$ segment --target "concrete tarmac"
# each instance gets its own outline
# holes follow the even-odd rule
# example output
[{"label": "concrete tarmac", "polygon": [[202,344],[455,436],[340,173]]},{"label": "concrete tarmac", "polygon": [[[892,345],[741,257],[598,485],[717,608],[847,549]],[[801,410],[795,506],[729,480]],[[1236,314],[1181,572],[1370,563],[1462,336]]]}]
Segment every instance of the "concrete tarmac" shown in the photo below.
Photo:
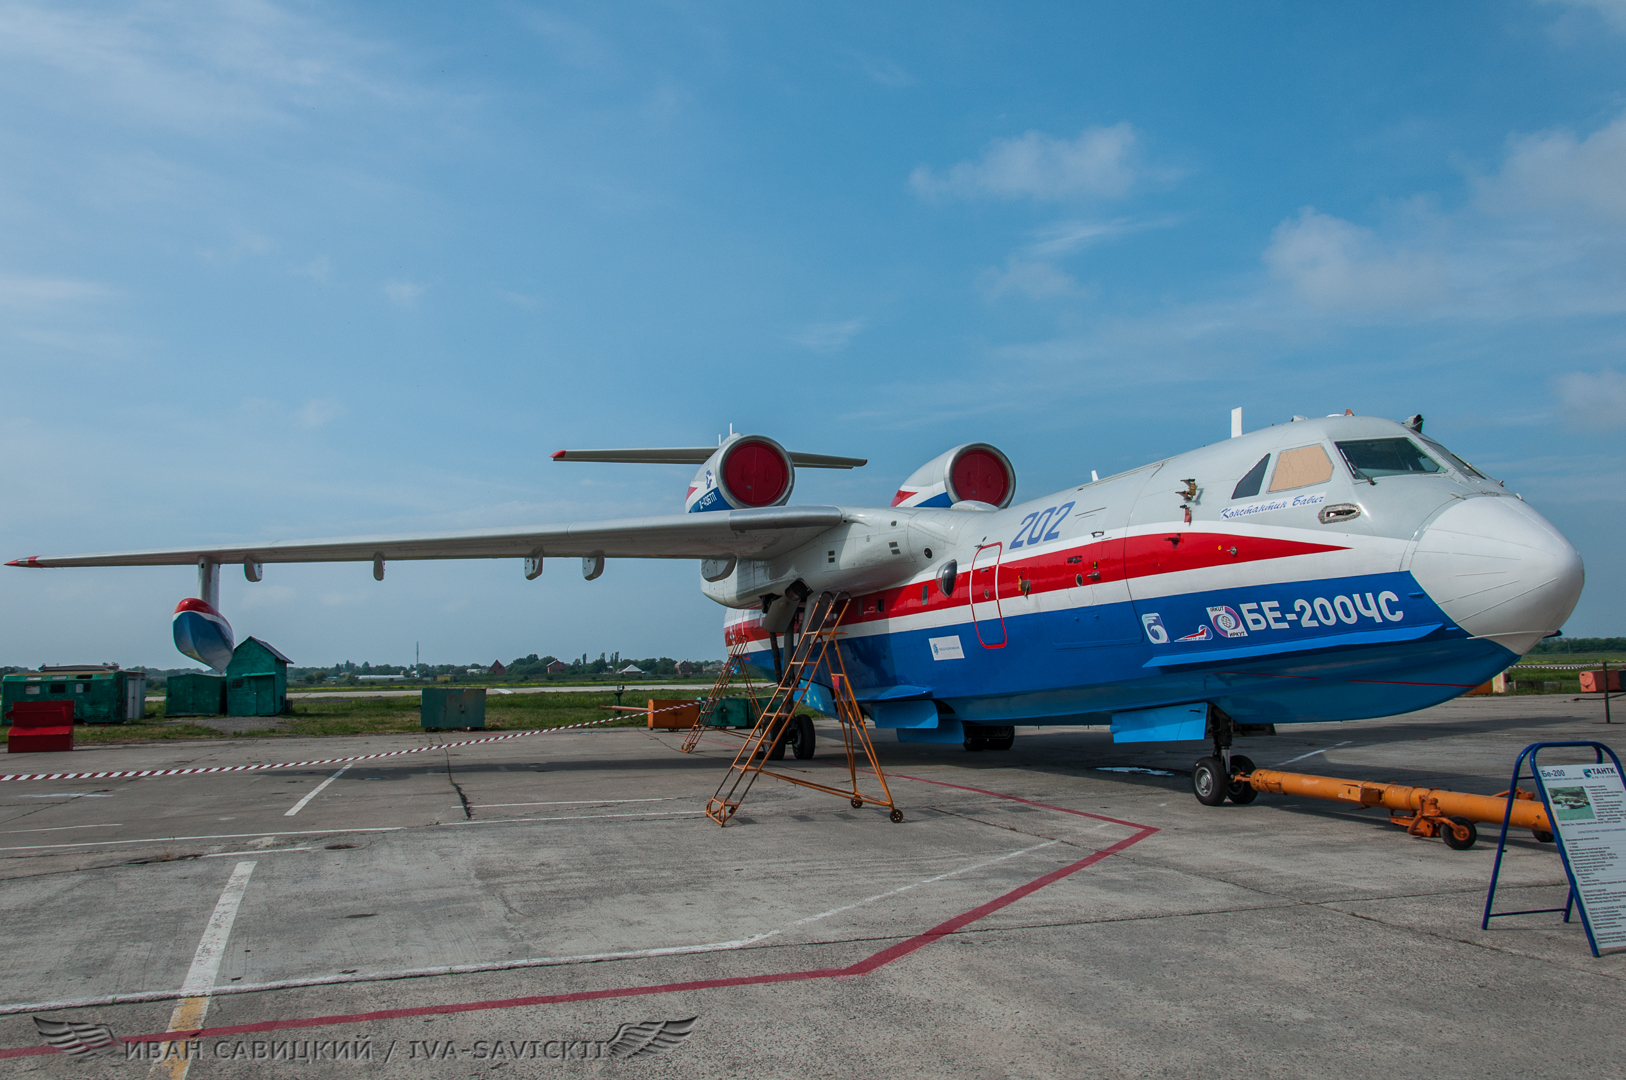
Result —
[{"label": "concrete tarmac", "polygon": [[[737,743],[714,735],[692,756],[677,752],[680,734],[629,729],[569,731],[320,767],[133,779],[20,780],[0,783],[1,1073],[18,1076],[423,1077],[566,1075],[673,1077],[1619,1076],[1625,955],[1592,958],[1579,925],[1542,914],[1478,923],[1495,848],[1492,828],[1467,852],[1403,834],[1380,812],[1264,795],[1251,806],[1201,807],[1189,792],[1197,745],[1115,746],[1101,729],[1021,729],[1011,752],[877,742],[903,821],[774,779],[761,779],[726,830],[701,814]],[[1614,738],[1597,701],[1523,697],[1463,700],[1400,718],[1295,727],[1237,743],[1258,765],[1488,793],[1502,790],[1517,750],[1539,739]],[[446,740],[425,735],[137,744],[8,759],[5,771],[86,771],[258,764],[374,754]],[[1566,895],[1557,851],[1524,835],[1511,840],[1499,907],[1553,907]],[[106,1026],[129,1046],[98,1057],[46,1052],[32,1017]],[[785,771],[825,781],[842,777],[834,725],[821,724],[818,756]],[[609,1057],[653,1040],[671,1048],[628,1059]],[[172,1027],[202,1028],[190,1041],[161,1038]]]}]

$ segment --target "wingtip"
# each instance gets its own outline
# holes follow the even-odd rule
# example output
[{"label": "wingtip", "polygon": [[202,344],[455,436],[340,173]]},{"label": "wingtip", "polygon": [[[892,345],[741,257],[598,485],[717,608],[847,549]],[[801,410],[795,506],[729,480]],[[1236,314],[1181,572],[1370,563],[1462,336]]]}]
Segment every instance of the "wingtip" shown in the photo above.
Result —
[{"label": "wingtip", "polygon": [[553,460],[564,460],[568,452],[566,450],[559,450],[550,455]]},{"label": "wingtip", "polygon": [[37,557],[28,557],[26,558],[9,561],[4,565],[19,567],[38,567]]}]

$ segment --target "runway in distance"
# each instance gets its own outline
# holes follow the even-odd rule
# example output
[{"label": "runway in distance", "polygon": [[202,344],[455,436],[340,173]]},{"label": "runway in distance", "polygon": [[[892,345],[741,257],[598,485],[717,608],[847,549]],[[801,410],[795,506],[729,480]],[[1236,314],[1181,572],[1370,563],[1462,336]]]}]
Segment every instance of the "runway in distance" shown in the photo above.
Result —
[{"label": "runway in distance", "polygon": [[[198,564],[201,589],[176,611],[175,638],[182,651],[216,667],[232,631],[218,611],[219,570],[233,563],[258,582],[266,563],[368,561],[380,581],[390,560],[516,558],[534,580],[548,558],[579,557],[589,581],[617,558],[698,559],[703,593],[728,609],[723,636],[764,673],[777,670],[800,605],[825,590],[851,594],[841,646],[857,699],[877,727],[895,729],[899,740],[1008,749],[1017,725],[1110,725],[1115,742],[1212,740],[1218,773],[1193,783],[1228,784],[1231,736],[1270,725],[1360,719],[1416,710],[1448,700],[1487,680],[1562,626],[1578,601],[1585,574],[1576,548],[1524,500],[1423,434],[1421,416],[1402,422],[1346,414],[1293,421],[1242,434],[1239,409],[1228,440],[1020,503],[1009,458],[988,443],[964,443],[927,462],[901,485],[889,506],[789,505],[797,468],[853,468],[864,460],[788,452],[766,435],[731,435],[717,447],[557,452],[557,461],[695,464],[682,514],[526,528],[27,558],[6,565],[38,568]],[[813,687],[807,704],[827,708],[827,688]]]}]

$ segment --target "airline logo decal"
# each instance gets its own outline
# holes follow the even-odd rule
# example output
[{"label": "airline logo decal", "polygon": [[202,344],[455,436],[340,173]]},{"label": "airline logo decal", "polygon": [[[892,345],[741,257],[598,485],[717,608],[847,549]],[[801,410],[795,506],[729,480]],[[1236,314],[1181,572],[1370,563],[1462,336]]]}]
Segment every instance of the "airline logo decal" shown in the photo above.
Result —
[{"label": "airline logo decal", "polygon": [[1229,638],[1247,637],[1248,633],[1236,611],[1228,606],[1209,606],[1206,611],[1215,630],[1224,637]]},{"label": "airline logo decal", "polygon": [[1203,641],[1211,640],[1213,636],[1207,624],[1203,624],[1199,629],[1191,634],[1175,639],[1180,642]]},{"label": "airline logo decal", "polygon": [[930,638],[929,642],[934,660],[965,659],[961,641],[958,635],[953,636]]},{"label": "airline logo decal", "polygon": [[1142,622],[1148,638],[1154,644],[1166,644],[1170,639],[1168,632],[1164,626],[1159,613],[1150,613],[1142,616]]}]

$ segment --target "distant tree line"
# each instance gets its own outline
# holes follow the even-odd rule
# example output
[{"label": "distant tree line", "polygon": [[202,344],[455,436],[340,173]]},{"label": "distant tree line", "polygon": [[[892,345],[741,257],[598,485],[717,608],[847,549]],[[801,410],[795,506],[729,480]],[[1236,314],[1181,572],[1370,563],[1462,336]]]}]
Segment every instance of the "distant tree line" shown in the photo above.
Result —
[{"label": "distant tree line", "polygon": [[[482,682],[505,681],[516,682],[563,681],[616,674],[631,663],[649,676],[678,677],[680,661],[668,657],[626,658],[616,653],[602,653],[595,659],[586,655],[562,661],[553,655],[540,656],[533,653],[504,664],[501,675],[492,675],[489,663],[397,665],[345,662],[323,667],[289,667],[289,680],[309,685],[360,683],[363,676],[399,676],[422,679],[450,676],[456,679],[477,679]],[[721,660],[689,661],[692,674],[716,672]],[[550,672],[549,667],[561,663],[562,670]]]},{"label": "distant tree line", "polygon": [[1585,638],[1555,637],[1542,640],[1531,650],[1531,654],[1560,654],[1565,653],[1588,654],[1626,652],[1626,637],[1607,637]]}]

